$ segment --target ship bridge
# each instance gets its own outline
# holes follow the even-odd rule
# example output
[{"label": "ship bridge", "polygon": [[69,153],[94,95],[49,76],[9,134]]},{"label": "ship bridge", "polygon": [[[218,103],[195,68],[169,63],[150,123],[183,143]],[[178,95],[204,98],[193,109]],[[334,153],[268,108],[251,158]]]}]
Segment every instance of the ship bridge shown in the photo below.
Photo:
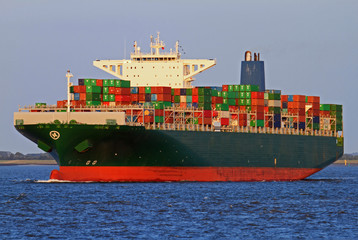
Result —
[{"label": "ship bridge", "polygon": [[93,65],[120,79],[126,80],[130,80],[133,87],[140,86],[167,86],[175,88],[191,87],[191,82],[194,81],[194,76],[201,72],[206,70],[216,65],[216,60],[210,59],[181,59],[181,55],[179,52],[179,41],[176,42],[174,52],[171,48],[169,52],[164,52],[165,48],[164,42],[160,40],[158,31],[157,38],[153,39],[152,35],[150,39],[150,53],[143,53],[135,40],[134,45],[134,52],[131,53],[131,60],[97,60],[93,62]]}]

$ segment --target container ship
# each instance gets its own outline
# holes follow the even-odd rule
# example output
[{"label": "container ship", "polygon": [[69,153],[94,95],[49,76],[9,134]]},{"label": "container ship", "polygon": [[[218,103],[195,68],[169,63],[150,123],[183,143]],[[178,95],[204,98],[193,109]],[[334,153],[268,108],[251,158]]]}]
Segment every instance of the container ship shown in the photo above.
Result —
[{"label": "container ship", "polygon": [[174,50],[166,51],[164,42],[159,40],[159,32],[155,39],[150,38],[150,52],[144,54],[136,42],[130,59],[116,60],[95,60],[93,65],[114,76],[116,79],[102,79],[80,78],[77,85],[71,83],[72,73],[67,72],[68,91],[66,100],[60,100],[54,105],[43,103],[21,107],[14,114],[14,126],[20,133],[35,143],[41,149],[54,157],[60,167],[51,172],[50,179],[76,181],[131,182],[198,181],[290,181],[303,179],[328,166],[343,155],[343,134],[342,105],[334,104],[321,104],[319,96],[293,95],[284,95],[280,90],[266,89],[265,83],[264,62],[260,60],[260,55],[247,51],[241,64],[241,75],[240,84],[215,86],[193,86],[194,76],[216,65],[216,59],[182,59],[177,41]]}]

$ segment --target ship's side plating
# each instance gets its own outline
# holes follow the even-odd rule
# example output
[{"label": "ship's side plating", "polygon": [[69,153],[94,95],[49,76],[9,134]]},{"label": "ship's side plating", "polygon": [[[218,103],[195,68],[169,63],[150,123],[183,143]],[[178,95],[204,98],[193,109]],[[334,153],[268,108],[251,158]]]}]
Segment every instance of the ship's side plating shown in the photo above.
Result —
[{"label": "ship's side plating", "polygon": [[[147,130],[143,127],[100,125],[40,124],[16,126],[18,131],[33,141],[45,147],[59,161],[60,171],[52,173],[52,178],[77,181],[235,181],[280,180],[297,180],[302,179],[320,170],[337,160],[343,153],[343,146],[337,142],[337,138],[333,137],[309,136],[278,134],[239,133],[219,132],[206,132],[155,130]],[[55,136],[51,136],[51,132],[57,132],[60,137]]]}]

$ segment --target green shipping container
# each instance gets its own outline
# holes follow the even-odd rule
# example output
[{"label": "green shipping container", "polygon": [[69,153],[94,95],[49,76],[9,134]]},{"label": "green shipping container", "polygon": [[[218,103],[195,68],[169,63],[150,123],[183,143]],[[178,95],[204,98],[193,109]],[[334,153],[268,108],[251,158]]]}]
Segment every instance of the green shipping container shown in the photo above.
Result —
[{"label": "green shipping container", "polygon": [[151,87],[145,87],[145,93],[151,93]]},{"label": "green shipping container", "polygon": [[228,85],[228,90],[229,92],[233,92],[234,90],[234,86],[232,85]]},{"label": "green shipping container", "polygon": [[212,89],[212,96],[218,97],[218,90]]},{"label": "green shipping container", "polygon": [[229,105],[227,104],[221,104],[221,111],[229,111]]},{"label": "green shipping container", "polygon": [[337,124],[336,127],[336,131],[343,131],[343,125],[341,124]]},{"label": "green shipping container", "polygon": [[281,100],[281,94],[277,93],[268,93],[268,99],[271,100]]},{"label": "green shipping container", "polygon": [[203,96],[199,96],[198,98],[198,102],[201,103],[211,103],[212,101],[211,96],[201,95]]},{"label": "green shipping container", "polygon": [[320,104],[320,110],[323,111],[330,111],[330,104]]},{"label": "green shipping container", "polygon": [[84,85],[87,86],[91,86],[91,79],[84,79]]},{"label": "green shipping container", "polygon": [[99,101],[86,101],[86,105],[89,106],[97,106],[101,105],[101,102]]},{"label": "green shipping container", "polygon": [[223,99],[223,104],[228,104],[228,99],[226,98]]},{"label": "green shipping container", "polygon": [[162,102],[158,102],[154,104],[154,108],[157,109],[164,109],[164,104]]},{"label": "green shipping container", "polygon": [[102,88],[103,94],[108,94],[109,92],[109,88],[108,87],[104,87]]},{"label": "green shipping container", "polygon": [[229,98],[228,101],[228,105],[231,106],[235,106],[236,104],[236,99],[233,99]]},{"label": "green shipping container", "polygon": [[218,92],[217,96],[220,97],[222,97],[222,91],[218,91]]},{"label": "green shipping container", "polygon": [[246,105],[249,106],[251,105],[251,99],[246,99],[245,102],[246,100]]},{"label": "green shipping container", "polygon": [[331,113],[332,111],[336,111],[336,105],[334,104],[330,104],[330,109]]},{"label": "green shipping container", "polygon": [[70,86],[70,93],[74,93],[74,86]]},{"label": "green shipping container", "polygon": [[246,91],[246,85],[239,85],[239,88],[240,92]]},{"label": "green shipping container", "polygon": [[228,92],[224,91],[222,93],[222,97],[224,98],[228,98]]},{"label": "green shipping container", "polygon": [[281,108],[279,107],[269,107],[269,111],[270,113],[279,114],[281,113]]},{"label": "green shipping container", "polygon": [[110,94],[109,97],[109,101],[111,102],[115,102],[115,95],[114,94]]},{"label": "green shipping container", "polygon": [[250,112],[252,110],[251,107],[252,106],[246,106],[246,111]]},{"label": "green shipping container", "polygon": [[96,79],[91,79],[91,86],[96,86],[97,84],[95,83],[97,83]]},{"label": "green shipping container", "polygon": [[239,92],[240,90],[240,85],[234,85],[234,90],[235,92]]},{"label": "green shipping container", "polygon": [[239,101],[239,105],[241,106],[245,106],[246,104],[246,99],[242,98],[240,98]]},{"label": "green shipping container", "polygon": [[188,103],[192,103],[192,96],[188,96],[187,94],[186,99],[187,104]]},{"label": "green shipping container", "polygon": [[46,107],[46,103],[35,103],[35,107],[37,108]]},{"label": "green shipping container", "polygon": [[251,99],[251,92],[245,92],[245,98],[247,99]]},{"label": "green shipping container", "polygon": [[105,102],[109,102],[109,95],[108,94],[104,94],[103,97],[103,101]]},{"label": "green shipping container", "polygon": [[99,86],[86,86],[86,93],[101,93],[101,87]]},{"label": "green shipping container", "polygon": [[198,103],[198,108],[200,109],[207,110],[211,110],[212,109],[211,104],[212,103]]},{"label": "green shipping container", "polygon": [[162,116],[155,116],[155,122],[158,123],[164,123],[164,117]]},{"label": "green shipping container", "polygon": [[342,109],[342,105],[336,105],[336,111],[338,112],[342,112],[343,108]]},{"label": "green shipping container", "polygon": [[192,96],[192,88],[188,88],[187,90],[186,88],[186,95],[188,96]]},{"label": "green shipping container", "polygon": [[99,93],[86,93],[86,101],[101,101],[101,98]]},{"label": "green shipping container", "polygon": [[174,96],[174,102],[176,103],[180,103],[180,96]]},{"label": "green shipping container", "polygon": [[258,128],[259,127],[264,127],[264,120],[256,120]]},{"label": "green shipping container", "polygon": [[198,90],[198,95],[200,95],[211,96],[212,92],[212,89],[211,88],[207,88],[199,87]]},{"label": "green shipping container", "polygon": [[232,92],[228,92],[228,98],[231,99],[236,99],[237,97],[237,93],[233,91]]},{"label": "green shipping container", "polygon": [[259,91],[259,89],[258,85],[246,85],[246,91],[250,91],[248,92],[255,91]]},{"label": "green shipping container", "polygon": [[246,98],[246,92],[241,91],[240,93],[239,91],[239,98],[244,99]]}]

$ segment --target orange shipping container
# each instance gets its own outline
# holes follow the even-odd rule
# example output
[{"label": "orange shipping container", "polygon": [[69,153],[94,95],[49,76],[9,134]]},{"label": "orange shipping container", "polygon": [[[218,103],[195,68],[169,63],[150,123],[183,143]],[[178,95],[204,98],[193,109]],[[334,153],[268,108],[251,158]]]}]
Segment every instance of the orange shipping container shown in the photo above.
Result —
[{"label": "orange shipping container", "polygon": [[306,100],[306,99],[305,95],[293,95],[293,101],[296,102],[305,102]]}]

